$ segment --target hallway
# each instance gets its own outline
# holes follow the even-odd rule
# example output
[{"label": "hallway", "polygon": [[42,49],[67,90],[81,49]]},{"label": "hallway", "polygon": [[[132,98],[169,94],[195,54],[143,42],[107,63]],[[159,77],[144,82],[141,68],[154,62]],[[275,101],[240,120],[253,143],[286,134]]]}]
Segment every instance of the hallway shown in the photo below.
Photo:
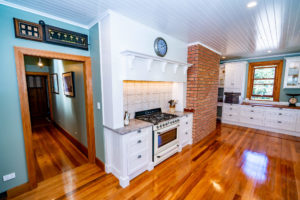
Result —
[{"label": "hallway", "polygon": [[88,162],[87,158],[56,128],[49,121],[48,125],[40,126],[36,126],[32,129],[33,133],[33,143],[34,153],[36,165],[37,179],[39,183],[44,180],[62,173],[69,170],[77,167]]}]

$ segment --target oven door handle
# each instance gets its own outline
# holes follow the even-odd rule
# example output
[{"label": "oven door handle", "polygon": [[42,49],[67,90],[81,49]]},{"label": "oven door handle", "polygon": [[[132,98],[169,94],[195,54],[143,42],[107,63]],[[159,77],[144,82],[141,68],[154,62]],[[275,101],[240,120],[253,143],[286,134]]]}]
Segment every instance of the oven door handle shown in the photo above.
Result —
[{"label": "oven door handle", "polygon": [[173,127],[166,130],[162,132],[157,132],[158,135],[160,135],[171,130],[179,127],[180,125],[175,126],[177,127]]}]

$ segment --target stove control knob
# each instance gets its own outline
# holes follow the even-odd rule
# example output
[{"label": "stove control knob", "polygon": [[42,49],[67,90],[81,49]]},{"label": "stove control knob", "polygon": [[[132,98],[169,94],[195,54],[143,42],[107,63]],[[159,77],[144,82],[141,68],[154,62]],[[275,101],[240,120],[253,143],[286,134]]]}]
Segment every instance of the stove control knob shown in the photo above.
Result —
[{"label": "stove control knob", "polygon": [[159,127],[157,124],[156,128],[158,129]]}]

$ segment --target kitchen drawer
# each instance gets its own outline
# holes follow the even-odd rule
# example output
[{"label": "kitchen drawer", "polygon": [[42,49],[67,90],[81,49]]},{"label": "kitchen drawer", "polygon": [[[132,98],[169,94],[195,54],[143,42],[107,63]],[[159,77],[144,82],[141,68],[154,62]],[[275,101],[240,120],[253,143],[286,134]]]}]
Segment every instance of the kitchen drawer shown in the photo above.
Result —
[{"label": "kitchen drawer", "polygon": [[134,153],[129,156],[128,163],[128,173],[129,175],[135,172],[141,168],[143,168],[147,163],[147,151],[150,151],[146,149],[139,152]]},{"label": "kitchen drawer", "polygon": [[280,117],[281,119],[281,117],[285,118],[289,119],[287,118],[296,119],[297,117],[297,112],[293,110],[283,109],[279,110],[281,109],[277,109],[271,110],[273,109],[268,109],[266,112],[266,117],[269,118]]},{"label": "kitchen drawer", "polygon": [[225,113],[236,114],[240,113],[240,107],[239,105],[231,104],[223,104],[224,109],[223,107],[223,109]]},{"label": "kitchen drawer", "polygon": [[240,118],[240,122],[254,125],[263,126],[264,126],[264,119],[260,116],[241,116]]},{"label": "kitchen drawer", "polygon": [[271,120],[266,120],[265,122],[265,126],[268,127],[278,129],[286,130],[291,131],[295,131],[296,129],[296,123],[291,122],[282,120],[273,119]]},{"label": "kitchen drawer", "polygon": [[180,125],[182,129],[188,129],[192,128],[192,121],[193,123],[192,119],[192,115],[187,116],[189,117],[184,116],[180,118]]},{"label": "kitchen drawer", "polygon": [[257,108],[249,106],[242,106],[241,105],[240,110],[241,115],[246,116],[251,116],[251,117],[255,116],[259,116],[263,118],[265,113],[265,111],[263,109],[259,108]]},{"label": "kitchen drawer", "polygon": [[239,121],[239,115],[237,114],[228,113],[224,113],[222,117],[223,120],[225,120],[237,122]]},{"label": "kitchen drawer", "polygon": [[128,146],[128,153],[131,154],[135,152],[140,151],[147,147],[146,140],[146,136],[143,134],[138,134],[138,136],[134,137],[129,139]]},{"label": "kitchen drawer", "polygon": [[298,117],[296,125],[296,131],[299,132],[300,132],[300,111],[298,111]]},{"label": "kitchen drawer", "polygon": [[148,128],[142,128],[144,129],[140,129],[136,131],[134,131],[129,134],[130,136],[130,138],[142,136],[140,135],[146,135],[148,130]]}]

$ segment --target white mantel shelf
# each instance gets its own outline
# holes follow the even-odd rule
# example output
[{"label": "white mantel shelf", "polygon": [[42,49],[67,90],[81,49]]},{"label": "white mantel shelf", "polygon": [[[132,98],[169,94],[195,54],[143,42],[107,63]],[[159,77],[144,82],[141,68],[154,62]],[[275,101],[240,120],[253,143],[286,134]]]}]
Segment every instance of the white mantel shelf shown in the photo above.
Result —
[{"label": "white mantel shelf", "polygon": [[145,60],[147,67],[147,71],[151,71],[153,61],[160,62],[161,64],[161,71],[164,72],[166,71],[166,67],[169,63],[173,68],[173,72],[176,74],[179,67],[183,67],[184,69],[184,74],[188,73],[187,72],[187,69],[192,66],[192,64],[180,62],[163,58],[149,55],[136,52],[127,50],[124,51],[120,53],[127,58],[127,64],[131,70],[132,68],[133,70],[133,63],[136,58],[143,59]]}]

